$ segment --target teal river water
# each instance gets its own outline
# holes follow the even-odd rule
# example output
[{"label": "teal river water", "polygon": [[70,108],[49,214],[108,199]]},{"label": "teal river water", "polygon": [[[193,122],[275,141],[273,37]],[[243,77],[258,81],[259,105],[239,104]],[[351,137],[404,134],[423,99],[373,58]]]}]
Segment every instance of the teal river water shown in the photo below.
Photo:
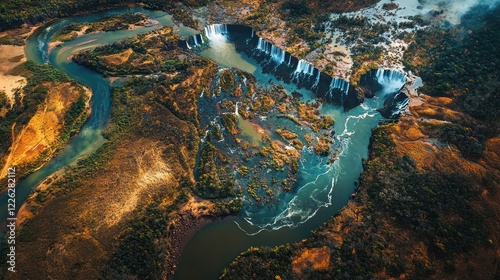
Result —
[{"label": "teal river water", "polygon": [[[355,188],[354,182],[362,170],[362,159],[367,157],[369,140],[372,128],[376,126],[381,117],[375,109],[382,106],[386,94],[395,89],[387,86],[372,99],[366,100],[364,104],[345,113],[341,107],[325,104],[320,111],[335,118],[335,140],[340,150],[338,158],[333,164],[327,164],[327,158],[318,161],[312,154],[313,150],[304,150],[300,165],[299,179],[294,193],[287,195],[278,206],[271,210],[243,211],[239,216],[208,224],[195,234],[185,247],[175,274],[174,279],[216,279],[224,267],[239,254],[251,246],[272,246],[298,241],[309,236],[311,230],[319,226],[339,209],[345,205]],[[47,56],[47,43],[56,31],[69,23],[94,21],[108,15],[131,12],[142,12],[159,21],[159,25],[174,26],[178,33],[183,36],[193,35],[196,31],[188,28],[175,26],[169,15],[162,12],[146,10],[139,7],[118,9],[73,17],[50,23],[40,28],[29,38],[26,49],[26,54],[29,59],[39,63],[49,63],[83,84],[91,88],[93,92],[91,116],[78,135],[52,160],[39,170],[18,183],[16,190],[16,206],[19,208],[39,182],[59,169],[72,164],[81,156],[95,151],[105,141],[100,133],[109,121],[110,103],[110,82],[98,74],[74,63],[67,57],[75,52],[114,42],[142,33],[148,32],[160,26],[155,26],[136,29],[85,35],[56,48]],[[302,92],[304,101],[313,98],[312,93],[278,81],[273,76],[261,73],[261,68],[256,62],[242,54],[235,52],[233,44],[223,41],[211,43],[211,47],[203,51],[200,55],[213,59],[222,67],[236,67],[251,73],[256,77],[258,85],[266,85],[271,81],[284,85],[288,92],[295,90]],[[6,195],[0,198],[0,219],[5,222],[7,215]]]}]

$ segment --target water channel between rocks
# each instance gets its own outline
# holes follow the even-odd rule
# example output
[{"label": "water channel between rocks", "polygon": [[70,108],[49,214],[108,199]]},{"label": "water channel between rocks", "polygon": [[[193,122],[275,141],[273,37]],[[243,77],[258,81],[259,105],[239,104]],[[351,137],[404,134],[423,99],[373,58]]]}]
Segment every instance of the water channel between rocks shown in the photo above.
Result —
[{"label": "water channel between rocks", "polygon": [[[370,133],[382,117],[376,109],[382,107],[386,96],[394,90],[391,80],[386,80],[385,87],[372,98],[346,112],[342,107],[324,103],[320,113],[329,115],[335,120],[334,131],[334,141],[338,144],[339,152],[336,160],[329,165],[327,157],[319,159],[311,149],[303,151],[299,163],[298,179],[294,191],[283,196],[279,205],[271,208],[264,207],[259,209],[245,208],[238,217],[231,217],[219,222],[210,223],[194,234],[182,253],[180,262],[174,275],[174,279],[216,279],[223,268],[240,253],[252,246],[272,246],[298,241],[310,235],[310,231],[319,226],[344,206],[356,187],[354,182],[358,179],[362,169],[362,159],[367,158]],[[112,14],[142,12],[157,20],[160,26],[167,25],[175,26],[170,16],[164,13],[136,7],[118,9],[64,19],[46,25],[39,29],[29,38],[26,50],[27,57],[37,63],[49,63],[83,84],[91,88],[93,92],[91,116],[78,135],[70,141],[60,154],[40,169],[23,180],[17,186],[16,197],[19,208],[39,182],[59,169],[72,164],[81,156],[95,151],[104,141],[101,132],[109,121],[110,103],[110,88],[109,81],[98,74],[74,63],[67,59],[72,53],[121,40],[142,33],[148,32],[159,27],[153,26],[136,29],[85,35],[56,48],[47,56],[47,46],[52,35],[59,29],[71,23],[93,21]],[[278,80],[270,74],[263,74],[261,66],[253,59],[236,51],[234,45],[223,38],[211,41],[209,47],[202,51],[201,55],[212,59],[222,67],[234,67],[248,72],[256,77],[257,85],[261,87],[272,82],[283,85],[287,93],[294,91],[301,92],[303,101],[314,99],[315,95],[309,91]],[[239,116],[239,124],[250,138],[254,137],[251,125]],[[197,31],[184,27],[174,27],[181,36],[192,35]],[[1,197],[0,216],[6,221],[6,195]]]}]

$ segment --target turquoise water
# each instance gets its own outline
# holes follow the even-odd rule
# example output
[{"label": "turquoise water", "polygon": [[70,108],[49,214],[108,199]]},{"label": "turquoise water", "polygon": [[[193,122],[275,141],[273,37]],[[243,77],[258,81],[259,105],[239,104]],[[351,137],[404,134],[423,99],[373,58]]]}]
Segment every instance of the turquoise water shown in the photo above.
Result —
[{"label": "turquoise water", "polygon": [[[98,46],[112,43],[142,33],[148,32],[165,25],[173,26],[176,31],[185,36],[191,35],[196,31],[189,28],[175,26],[170,15],[163,12],[147,10],[140,7],[124,8],[100,12],[88,15],[82,15],[49,23],[35,31],[33,35],[29,37],[25,50],[27,58],[37,63],[49,63],[92,90],[93,94],[91,101],[92,112],[88,120],[82,128],[79,134],[70,140],[66,147],[53,159],[37,171],[28,176],[16,185],[16,210],[20,207],[39,183],[44,179],[59,169],[75,163],[77,159],[84,155],[92,153],[105,141],[101,133],[108,123],[110,114],[110,88],[109,81],[97,73],[76,64],[67,58],[73,53]],[[106,16],[125,13],[141,12],[158,21],[160,25],[131,30],[127,30],[84,35],[72,41],[64,43],[59,47],[54,48],[48,56],[48,43],[56,31],[68,24],[95,21]],[[7,196],[4,192],[0,198],[0,221],[6,221],[7,213]],[[5,233],[5,222],[2,222],[2,233]]]},{"label": "turquoise water", "polygon": [[[271,208],[246,207],[238,217],[212,223],[204,227],[192,237],[183,252],[174,277],[178,279],[216,279],[223,268],[240,253],[251,246],[271,246],[298,241],[310,235],[310,231],[319,226],[345,204],[355,188],[354,181],[358,179],[362,168],[362,159],[367,157],[369,140],[372,128],[376,126],[381,117],[375,109],[382,106],[386,92],[382,91],[376,97],[345,113],[342,108],[326,104],[322,107],[321,112],[332,116],[336,122],[334,128],[336,132],[334,140],[339,150],[338,158],[333,164],[328,164],[328,158],[319,159],[310,148],[303,151],[303,155],[300,161],[300,170],[294,192],[285,195],[278,206]],[[74,163],[81,156],[93,152],[105,141],[100,133],[109,121],[110,101],[110,86],[108,81],[98,74],[68,60],[68,56],[75,52],[113,42],[158,28],[158,26],[137,29],[85,35],[54,49],[50,56],[46,55],[47,43],[56,31],[66,25],[75,22],[93,21],[108,15],[129,12],[142,12],[159,21],[161,25],[174,25],[170,17],[164,13],[146,10],[142,8],[125,8],[64,19],[48,24],[37,31],[29,39],[26,49],[27,57],[38,63],[49,63],[83,84],[91,88],[93,92],[91,116],[78,135],[72,139],[60,154],[38,171],[29,176],[17,185],[16,199],[18,208],[22,204],[39,182],[57,170]],[[234,67],[252,73],[260,86],[268,85],[270,81],[284,86],[289,94],[294,90],[302,92],[304,101],[315,97],[311,92],[277,81],[273,76],[261,73],[261,67],[254,61],[243,54],[237,53],[231,44],[223,40],[211,43],[211,47],[203,51],[200,55],[213,59],[222,67]],[[6,196],[0,199],[0,217],[5,222],[6,212]],[[186,36],[195,33],[193,29],[176,27],[177,32]]]},{"label": "turquoise water", "polygon": [[[238,254],[252,246],[274,246],[297,241],[310,236],[310,232],[332,216],[345,205],[356,187],[355,182],[362,171],[362,160],[367,158],[371,129],[377,126],[382,117],[376,109],[382,107],[387,94],[394,90],[387,87],[361,105],[347,112],[340,107],[325,103],[321,109],[321,113],[331,115],[335,121],[334,129],[335,131],[334,142],[339,151],[337,160],[331,164],[328,163],[328,157],[318,158],[312,149],[307,149],[302,152],[298,181],[295,187],[296,191],[285,195],[277,207],[245,207],[237,218],[229,218],[223,221],[209,224],[194,235],[185,248],[175,274],[174,279],[217,279],[223,268],[229,264]],[[244,54],[236,52],[234,46],[226,40],[218,38],[216,42],[210,42],[210,48],[203,50],[200,55],[210,58],[225,68],[232,67],[247,71],[255,76],[259,86],[266,86],[271,82],[283,85],[288,92],[297,91],[303,94],[303,102],[314,98],[314,94],[304,89],[298,89],[295,85],[285,84],[269,74],[263,74],[259,64]]]}]

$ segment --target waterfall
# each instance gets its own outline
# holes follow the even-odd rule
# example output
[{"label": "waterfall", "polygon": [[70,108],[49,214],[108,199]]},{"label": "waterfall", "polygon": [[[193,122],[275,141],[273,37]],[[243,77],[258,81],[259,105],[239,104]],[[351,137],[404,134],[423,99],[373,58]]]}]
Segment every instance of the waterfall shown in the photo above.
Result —
[{"label": "waterfall", "polygon": [[401,89],[404,85],[406,81],[406,76],[404,73],[394,70],[382,69],[378,69],[376,73],[376,78],[378,83],[389,90],[397,90]]},{"label": "waterfall", "polygon": [[186,40],[186,44],[188,49],[192,49],[192,47],[198,47],[203,45],[204,43],[203,37],[202,34],[196,34],[190,37]]},{"label": "waterfall", "polygon": [[314,69],[315,69],[313,65],[302,59],[300,60],[299,60],[298,64],[294,73],[297,75],[301,73],[306,74],[310,76],[314,74]]},{"label": "waterfall", "polygon": [[333,78],[332,79],[330,83],[329,90],[330,97],[332,94],[333,90],[337,89],[347,94],[349,91],[350,84],[346,81],[341,79]]},{"label": "waterfall", "polygon": [[205,30],[205,34],[210,41],[214,43],[224,43],[226,40],[226,36],[228,33],[226,24],[215,24],[207,26],[203,29]]},{"label": "waterfall", "polygon": [[269,42],[260,38],[259,37],[258,42],[256,48],[258,50],[265,53],[265,54],[270,55],[272,60],[278,65],[279,65],[285,61],[285,55],[286,55],[285,51],[275,46]]},{"label": "waterfall", "polygon": [[238,106],[239,102],[236,102],[235,107],[235,113],[234,111],[235,116],[240,116],[238,110]]},{"label": "waterfall", "polygon": [[278,65],[284,62],[285,58],[285,51],[273,45],[271,45],[271,56],[274,62],[275,61]]},{"label": "waterfall", "polygon": [[320,79],[320,75],[321,73],[318,69],[317,74],[317,76],[314,84],[313,85],[314,88],[317,88],[319,84]]},{"label": "waterfall", "polygon": [[384,108],[385,112],[384,117],[393,118],[397,118],[407,109],[409,105],[410,99],[406,94],[404,90],[401,90],[394,95],[388,98],[384,103]]},{"label": "waterfall", "polygon": [[271,48],[271,44],[265,40],[264,40],[261,38],[258,39],[257,49],[261,51],[267,53],[265,54],[270,54]]},{"label": "waterfall", "polygon": [[[191,37],[188,41],[187,48],[193,48],[208,42],[202,38],[206,35],[211,48],[220,50],[224,52],[225,44],[230,42],[236,45],[237,49],[241,48],[245,54],[257,60],[262,67],[263,72],[275,74],[279,80],[282,80],[287,83],[295,83],[300,88],[304,87],[319,95],[329,98],[334,102],[341,103],[345,100],[351,100],[346,106],[351,108],[357,105],[356,90],[350,87],[349,83],[343,80],[336,78],[331,78],[323,73],[312,64],[303,59],[298,59],[282,49],[272,44],[271,42],[259,37],[255,30],[251,27],[240,25],[212,24],[204,28],[205,35],[198,34]],[[405,75],[396,71],[386,70],[377,71],[373,71],[370,77],[385,84],[404,84]],[[240,87],[247,86],[247,80],[243,76]],[[351,99],[346,96],[353,94]],[[332,79],[328,84],[328,78]]]}]

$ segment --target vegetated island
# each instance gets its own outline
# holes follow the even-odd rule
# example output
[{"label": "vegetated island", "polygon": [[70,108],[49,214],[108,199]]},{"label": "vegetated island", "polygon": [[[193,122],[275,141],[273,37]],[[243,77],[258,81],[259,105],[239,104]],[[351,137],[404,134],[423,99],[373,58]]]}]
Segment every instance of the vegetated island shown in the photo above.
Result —
[{"label": "vegetated island", "polygon": [[[237,259],[224,273],[224,277],[241,279],[252,265],[252,275],[279,278],[315,278],[342,277],[383,278],[391,277],[452,278],[456,276],[494,278],[498,273],[498,161],[498,96],[495,92],[498,60],[498,39],[491,35],[498,29],[498,8],[485,17],[483,29],[466,23],[448,30],[432,29],[418,32],[404,58],[405,65],[423,78],[426,84],[420,91],[423,104],[416,103],[398,123],[377,128],[373,134],[370,157],[365,164],[366,170],[360,178],[360,188],[355,198],[335,217],[302,242],[272,249],[252,248]],[[110,125],[105,134],[108,141],[94,154],[63,174],[51,177],[33,194],[25,213],[28,218],[22,225],[19,237],[20,267],[26,267],[36,259],[48,264],[17,274],[21,277],[48,275],[88,277],[135,275],[139,277],[169,277],[179,253],[175,251],[176,233],[184,230],[197,217],[237,212],[240,207],[236,200],[201,200],[191,193],[198,185],[193,175],[196,146],[201,138],[195,100],[218,71],[214,63],[179,49],[175,43],[178,39],[171,29],[165,28],[129,43],[145,48],[146,54],[134,49],[116,47],[113,53],[101,54],[99,61],[108,62],[100,70],[107,75],[129,75],[127,67],[146,77],[132,77],[123,85],[113,89],[113,110]],[[23,67],[33,75],[44,73],[53,80],[36,80],[34,91],[41,90],[40,104],[51,93],[41,89],[45,83],[56,82],[84,93],[51,69],[27,63]],[[151,61],[163,61],[154,65],[169,74],[156,78],[150,68]],[[307,7],[299,16],[310,15],[311,4],[301,1],[285,1]],[[280,137],[293,139],[293,131],[274,130]],[[82,120],[84,110],[79,106],[73,119]],[[33,110],[25,119],[32,120],[38,113]],[[119,182],[120,188],[111,188],[111,182]],[[286,11],[286,2],[266,5],[280,5]],[[10,101],[2,101],[4,113]],[[226,121],[226,128],[232,128],[231,121]],[[152,47],[159,44],[164,47],[160,50]],[[5,123],[10,130],[13,123]],[[67,252],[78,252],[77,256]]]}]

